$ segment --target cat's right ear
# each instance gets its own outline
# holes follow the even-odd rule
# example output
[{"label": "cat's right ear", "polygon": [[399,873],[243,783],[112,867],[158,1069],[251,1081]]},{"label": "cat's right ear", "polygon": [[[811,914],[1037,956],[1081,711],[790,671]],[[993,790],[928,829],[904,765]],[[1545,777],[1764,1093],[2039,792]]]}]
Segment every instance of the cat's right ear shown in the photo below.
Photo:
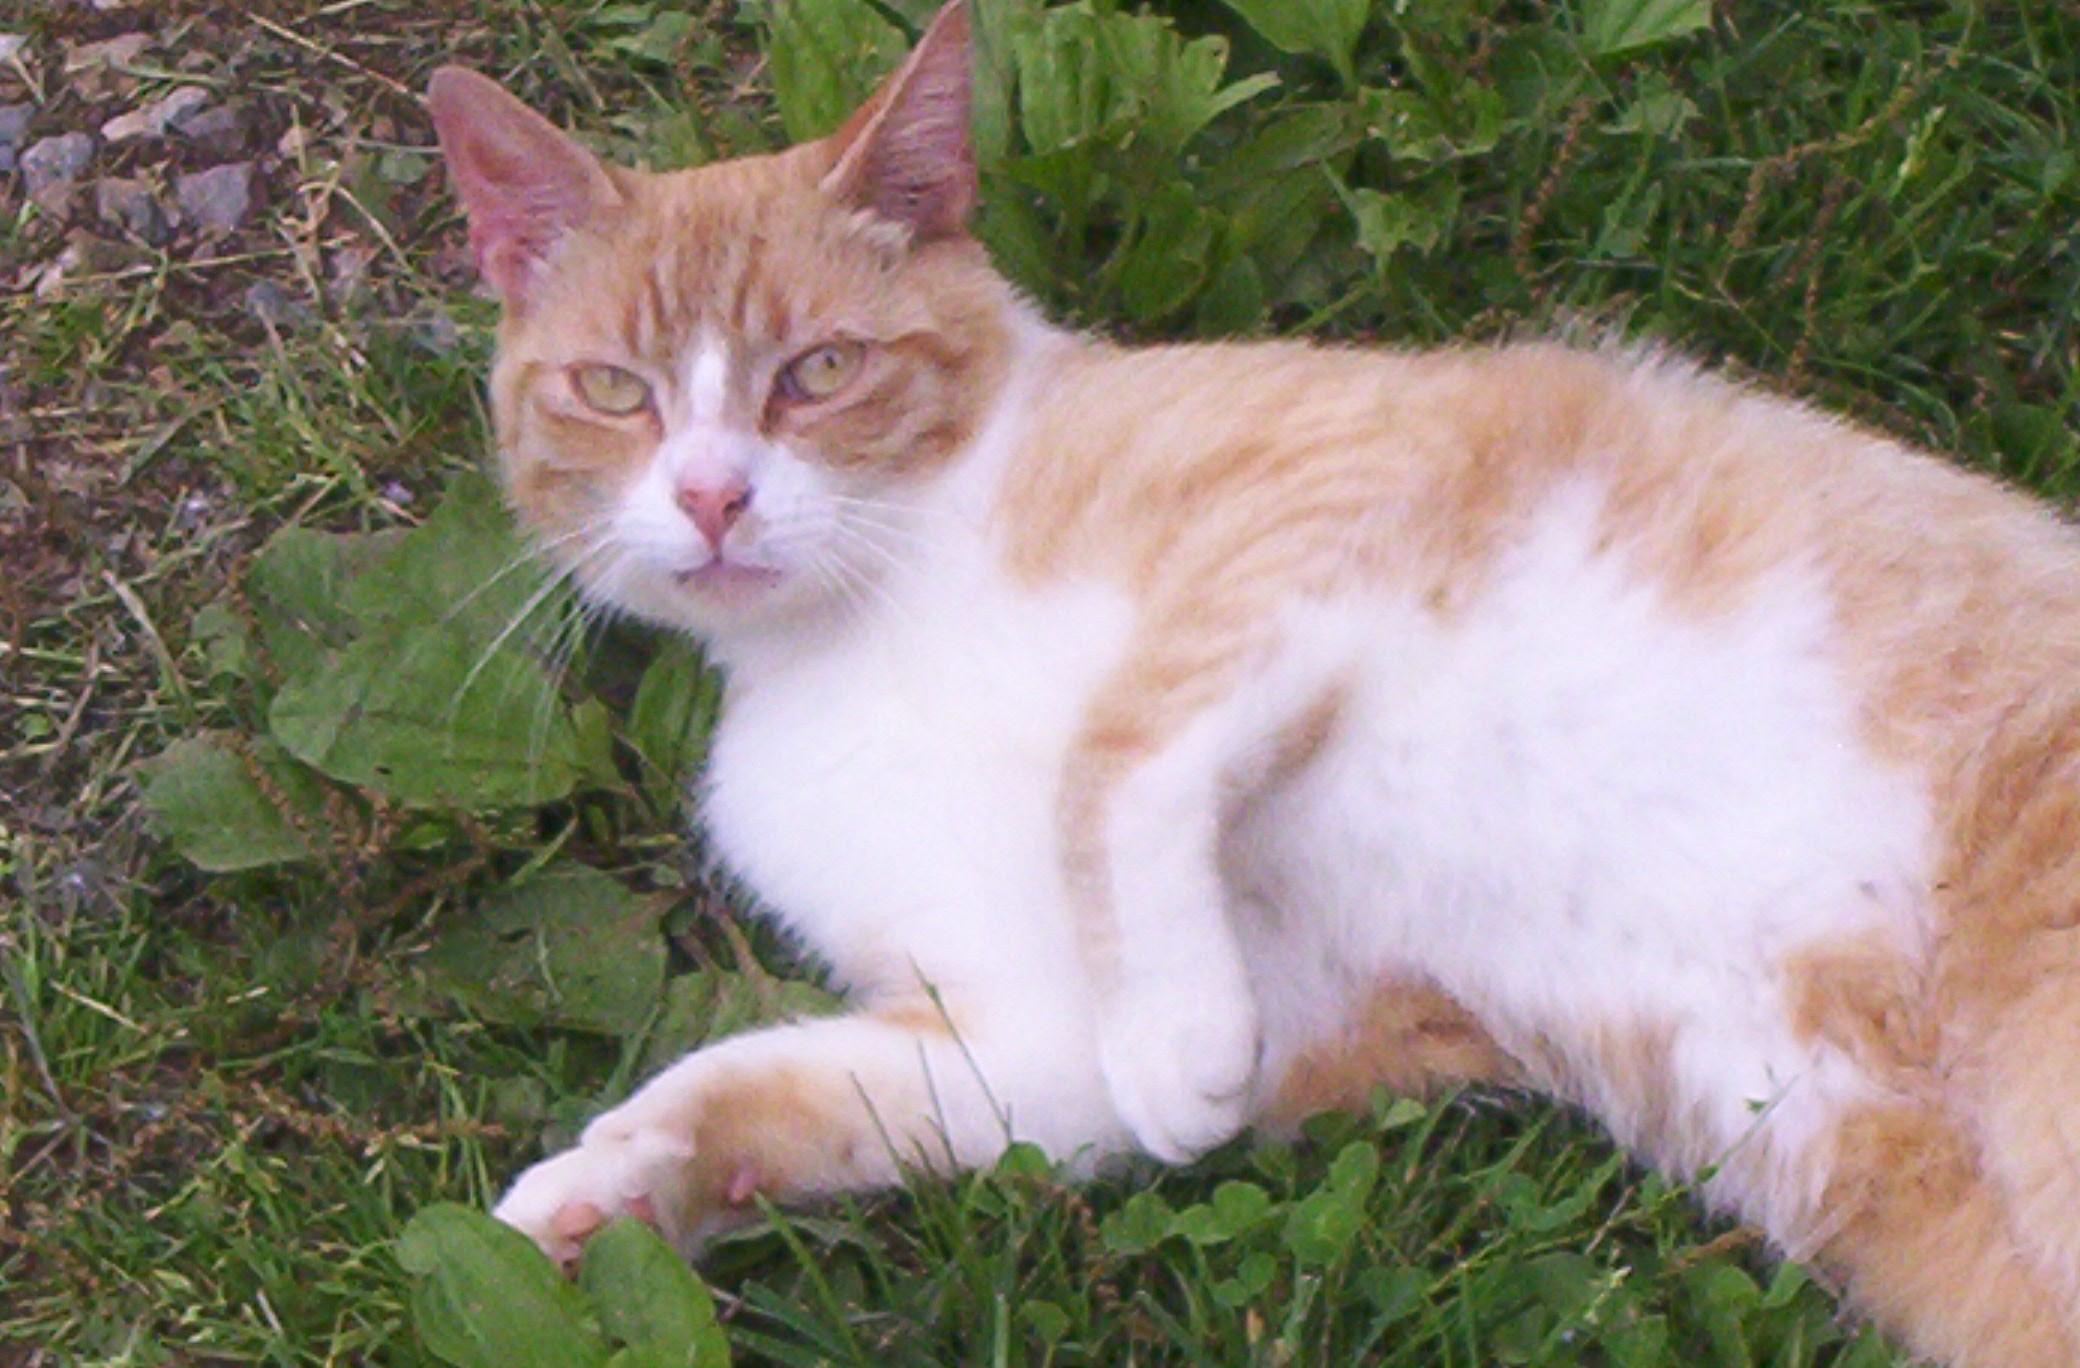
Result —
[{"label": "cat's right ear", "polygon": [[464,68],[449,66],[436,71],[428,85],[427,100],[451,179],[469,220],[471,244],[480,273],[509,308],[524,309],[542,262],[563,234],[619,201],[620,195],[600,161],[548,121],[490,79]]}]

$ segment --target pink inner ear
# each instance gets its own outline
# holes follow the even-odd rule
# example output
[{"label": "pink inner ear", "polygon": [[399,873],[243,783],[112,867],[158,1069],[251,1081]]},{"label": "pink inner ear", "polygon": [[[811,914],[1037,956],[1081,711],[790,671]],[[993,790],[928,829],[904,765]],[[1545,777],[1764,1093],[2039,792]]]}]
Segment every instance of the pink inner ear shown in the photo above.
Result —
[{"label": "pink inner ear", "polygon": [[540,264],[563,235],[616,198],[611,181],[593,156],[493,82],[474,73],[448,67],[436,75],[428,96],[454,186],[470,221],[470,241],[481,274],[510,306],[524,306]]},{"label": "pink inner ear", "polygon": [[826,184],[835,192],[928,238],[960,233],[976,198],[976,163],[970,138],[971,84],[968,19],[962,0],[955,0],[941,11],[905,64],[872,97],[836,137],[841,150]]},{"label": "pink inner ear", "polygon": [[471,212],[469,239],[479,272],[502,298],[517,304],[529,294],[535,271],[563,232],[556,216],[533,216],[523,210],[488,209],[481,213]]}]

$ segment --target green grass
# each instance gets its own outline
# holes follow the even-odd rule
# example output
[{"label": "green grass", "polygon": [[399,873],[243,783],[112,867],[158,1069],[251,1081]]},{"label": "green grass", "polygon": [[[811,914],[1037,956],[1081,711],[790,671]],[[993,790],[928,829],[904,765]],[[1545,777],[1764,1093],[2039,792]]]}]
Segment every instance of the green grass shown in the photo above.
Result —
[{"label": "green grass", "polygon": [[[268,148],[299,126],[255,230],[209,251],[101,244],[57,288],[0,298],[0,927],[0,1364],[427,1364],[391,1243],[412,1213],[440,1200],[485,1205],[503,1181],[690,1037],[804,1000],[759,967],[795,972],[765,933],[733,931],[654,780],[580,790],[539,809],[419,816],[341,788],[315,861],[211,877],[179,860],[144,819],[137,764],[201,729],[257,732],[276,680],[226,667],[205,607],[232,605],[254,552],[282,525],[372,532],[418,525],[486,446],[478,387],[491,314],[456,263],[457,226],[422,150],[429,133],[406,91],[453,54],[493,71],[609,149],[676,163],[775,143],[779,121],[747,15],[568,0],[420,6],[381,0],[359,7],[274,4],[267,26],[166,18],[172,36],[253,95]],[[1424,342],[1561,328],[1661,340],[2069,501],[2078,492],[2080,19],[2068,7],[1850,3],[1729,6],[1711,31],[1586,64],[1562,41],[1596,8],[1457,1],[1376,12],[1355,48],[1354,81],[1409,96],[1346,126],[1354,103],[1334,63],[1275,50],[1217,4],[1176,3],[1181,28],[1234,40],[1225,81],[1275,71],[1282,85],[1203,130],[1165,171],[1192,192],[1162,229],[1207,232],[1206,278],[1162,278],[1136,193],[1051,198],[1015,165],[995,164],[986,233],[1026,284],[1066,317],[1145,337],[1213,326]],[[740,1364],[1881,1364],[1883,1347],[1838,1325],[1831,1299],[1563,1115],[1524,1100],[1479,1097],[1319,1124],[1307,1144],[1232,1148],[1180,1173],[1140,1167],[1079,1187],[1020,1153],[1001,1170],[811,1212],[725,1241],[707,1266]],[[698,1009],[588,1034],[434,991],[423,971],[545,849],[609,871],[655,906],[672,976],[729,986]],[[654,641],[614,631],[585,648],[581,681],[624,730]],[[10,280],[57,257],[66,240],[10,187],[0,202],[0,264]],[[0,2],[0,29],[30,31],[41,78],[83,21]],[[1116,177],[1146,174],[1147,142],[1110,129],[1094,156]],[[255,281],[278,285],[308,316],[267,325],[241,303]],[[1325,164],[1279,171],[1269,127]]]}]

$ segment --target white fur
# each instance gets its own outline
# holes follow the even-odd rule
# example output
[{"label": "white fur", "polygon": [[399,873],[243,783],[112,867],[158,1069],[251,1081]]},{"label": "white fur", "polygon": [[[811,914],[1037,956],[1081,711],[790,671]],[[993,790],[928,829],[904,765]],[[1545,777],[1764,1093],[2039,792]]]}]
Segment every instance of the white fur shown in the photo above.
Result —
[{"label": "white fur", "polygon": [[685,390],[688,421],[696,424],[719,425],[722,419],[730,361],[726,345],[714,336],[704,335],[694,348],[688,366]]},{"label": "white fur", "polygon": [[[947,1060],[924,1064],[959,1158],[978,1163],[1008,1133],[1090,1159],[1138,1145],[1175,1158],[1217,1142],[1245,1121],[1260,1048],[1267,1078],[1338,1026],[1387,975],[1414,970],[1456,995],[1514,1052],[1590,1050],[1599,1031],[1637,1026],[1666,1031],[1681,1113],[1697,1120],[1679,1152],[1655,1155],[1682,1173],[1724,1162],[1717,1193],[1781,1232],[1812,1228],[1828,1120],[1869,1088],[1848,1061],[1793,1037],[1779,970],[1786,955],[1825,937],[1881,928],[1910,948],[1926,929],[1927,819],[1916,783],[1869,758],[1830,643],[1833,606],[1817,571],[1787,565],[1716,621],[1700,622],[1665,603],[1619,548],[1599,546],[1602,489],[1579,483],[1549,502],[1472,603],[1450,621],[1390,594],[1290,606],[1277,660],[1126,781],[1106,832],[1120,934],[1118,984],[1090,981],[1069,918],[1056,828],[1060,766],[1086,703],[1133,640],[1134,604],[1095,582],[1030,591],[1007,578],[988,521],[999,473],[1019,434],[1020,381],[967,458],[914,500],[914,541],[841,616],[717,636],[731,684],[703,804],[716,849],[865,1004],[930,984],[967,1027],[960,1054],[984,1086],[946,1087]],[[1301,776],[1223,818],[1223,788],[1256,749],[1335,686],[1349,700],[1334,738]],[[801,1030],[750,1038],[789,1059],[835,1048],[871,1098],[920,1068]],[[1634,1143],[1651,1143],[1591,1078],[1554,1079]],[[631,1108],[697,1093],[705,1053],[662,1076]],[[1026,376],[1038,350],[1066,343],[1028,327]]]}]

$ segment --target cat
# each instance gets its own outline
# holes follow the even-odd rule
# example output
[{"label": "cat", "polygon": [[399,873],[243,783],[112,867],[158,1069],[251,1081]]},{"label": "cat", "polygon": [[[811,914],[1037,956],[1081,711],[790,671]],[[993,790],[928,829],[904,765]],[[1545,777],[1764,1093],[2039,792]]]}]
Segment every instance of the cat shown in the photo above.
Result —
[{"label": "cat", "polygon": [[893,1183],[903,1168],[986,1165],[1016,1138],[1085,1168],[1133,1151],[1181,1163],[1238,1134],[1394,1090],[1491,1083],[1537,1090],[1590,1112],[1623,1144],[1821,1268],[1911,1350],[1954,1365],[2051,1368],[2080,1358],[2080,538],[2046,507],[1875,434],[1663,357],[1537,342],[1423,353],[1278,342],[1121,347],[1053,327],[998,274],[965,226],[977,195],[967,12],[954,0],[895,73],[834,135],[784,151],[660,175],[607,166],[488,79],[451,67],[433,77],[428,101],[482,275],[504,305],[490,392],[509,497],[551,557],[594,601],[702,639],[728,683],[700,801],[712,846],[849,992],[855,1011],[732,1037],[678,1061],[514,1183],[496,1213],[566,1263],[610,1216],[638,1214],[690,1253],[757,1205]]}]

